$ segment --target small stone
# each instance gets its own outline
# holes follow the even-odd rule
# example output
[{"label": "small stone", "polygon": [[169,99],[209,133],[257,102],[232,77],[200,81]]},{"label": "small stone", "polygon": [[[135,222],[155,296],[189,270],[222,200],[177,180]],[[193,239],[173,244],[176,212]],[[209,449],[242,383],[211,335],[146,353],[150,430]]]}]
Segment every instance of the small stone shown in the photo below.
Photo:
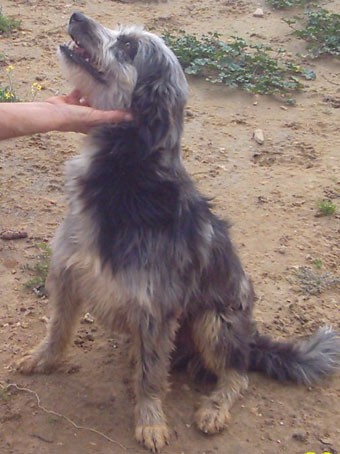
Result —
[{"label": "small stone", "polygon": [[286,111],[289,109],[285,106],[281,105],[280,108],[285,111]]},{"label": "small stone", "polygon": [[255,17],[263,18],[264,17],[264,13],[262,8],[257,8],[253,14],[254,18]]},{"label": "small stone", "polygon": [[302,443],[306,442],[308,438],[308,434],[306,433],[301,432],[297,432],[292,435],[292,437],[295,441],[302,442]]},{"label": "small stone", "polygon": [[86,313],[83,318],[82,321],[82,322],[91,324],[94,323],[94,318],[92,317],[90,313]]},{"label": "small stone", "polygon": [[264,134],[262,129],[256,129],[253,134],[253,138],[258,144],[262,145],[264,142]]},{"label": "small stone", "polygon": [[18,239],[27,238],[28,235],[27,232],[23,231],[16,231],[10,230],[7,230],[0,232],[0,238],[4,240],[14,240]]}]

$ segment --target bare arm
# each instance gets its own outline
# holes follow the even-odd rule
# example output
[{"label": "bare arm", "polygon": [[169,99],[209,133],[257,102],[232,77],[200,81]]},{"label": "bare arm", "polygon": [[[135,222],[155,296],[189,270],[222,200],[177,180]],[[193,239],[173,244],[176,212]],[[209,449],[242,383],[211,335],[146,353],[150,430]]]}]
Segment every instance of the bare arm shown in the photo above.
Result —
[{"label": "bare arm", "polygon": [[113,123],[131,120],[131,115],[123,111],[101,111],[81,104],[80,96],[78,92],[73,92],[68,95],[51,98],[43,102],[15,103],[0,103],[0,140],[38,133],[42,133],[50,131],[69,131],[86,133],[92,128],[104,123]]}]

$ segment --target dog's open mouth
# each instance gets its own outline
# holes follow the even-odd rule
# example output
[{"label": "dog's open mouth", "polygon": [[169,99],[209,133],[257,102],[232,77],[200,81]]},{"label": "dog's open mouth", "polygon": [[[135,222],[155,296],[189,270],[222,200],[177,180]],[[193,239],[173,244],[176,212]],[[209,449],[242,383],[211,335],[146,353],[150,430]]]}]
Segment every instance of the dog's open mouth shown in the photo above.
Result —
[{"label": "dog's open mouth", "polygon": [[76,39],[71,35],[72,40],[68,44],[64,44],[60,46],[60,51],[70,60],[74,63],[81,66],[93,77],[100,82],[105,83],[104,74],[98,67],[96,60],[92,54],[82,45],[80,41]]}]

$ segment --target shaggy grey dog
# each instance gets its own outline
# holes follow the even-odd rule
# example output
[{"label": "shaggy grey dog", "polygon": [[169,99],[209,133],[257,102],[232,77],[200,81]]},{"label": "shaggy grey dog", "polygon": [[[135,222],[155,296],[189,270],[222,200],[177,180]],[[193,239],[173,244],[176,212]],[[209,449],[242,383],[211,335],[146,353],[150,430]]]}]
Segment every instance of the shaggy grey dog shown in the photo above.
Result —
[{"label": "shaggy grey dog", "polygon": [[216,379],[216,387],[209,396],[204,397],[195,415],[196,424],[204,433],[216,433],[225,428],[229,419],[229,410],[242,391],[247,388],[247,371],[257,370],[282,381],[289,380],[308,385],[340,369],[340,336],[326,327],[310,338],[289,343],[277,342],[259,334],[252,319],[254,296],[251,283],[245,274],[229,238],[228,225],[213,214],[206,199],[198,192],[183,166],[180,155],[180,141],[183,124],[183,113],[187,98],[187,82],[177,59],[160,38],[134,26],[111,31],[79,13],[73,13],[68,29],[73,42],[60,47],[61,60],[68,79],[95,107],[107,109],[132,109],[135,122],[99,127],[87,140],[82,154],[69,162],[67,172],[69,211],[54,240],[48,287],[54,310],[46,338],[37,348],[22,359],[19,368],[23,373],[48,372],[57,365],[71,337],[79,312],[84,306],[108,328],[129,333],[131,337],[136,370],[135,389],[137,402],[135,411],[137,440],[153,451],[158,451],[169,442],[169,431],[162,407],[171,360],[176,366],[189,365],[191,370],[201,373],[207,372]]}]

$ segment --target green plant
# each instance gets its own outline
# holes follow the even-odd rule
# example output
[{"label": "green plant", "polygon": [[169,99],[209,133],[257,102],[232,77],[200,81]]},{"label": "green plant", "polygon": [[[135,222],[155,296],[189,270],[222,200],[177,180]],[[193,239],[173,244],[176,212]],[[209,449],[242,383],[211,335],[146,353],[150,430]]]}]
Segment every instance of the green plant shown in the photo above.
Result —
[{"label": "green plant", "polygon": [[322,201],[318,202],[318,209],[320,214],[324,216],[329,216],[335,214],[337,207],[331,200],[320,200]]},{"label": "green plant", "polygon": [[321,259],[315,259],[314,261],[314,265],[317,269],[321,269],[323,265],[323,263]]},{"label": "green plant", "polygon": [[44,243],[39,243],[35,246],[37,246],[39,250],[38,260],[36,264],[32,267],[27,268],[34,273],[34,277],[25,283],[25,287],[30,289],[34,291],[38,296],[45,296],[46,293],[45,288],[45,283],[48,273],[51,255],[51,249],[48,244]]},{"label": "green plant", "polygon": [[5,401],[9,401],[11,396],[10,395],[7,389],[5,388],[0,388],[0,400]]},{"label": "green plant", "polygon": [[301,290],[305,293],[313,295],[319,294],[328,289],[332,288],[336,288],[340,287],[340,277],[330,272],[326,272],[322,273],[320,271],[316,271],[309,267],[305,266],[300,266],[295,269],[295,277],[298,284]]},{"label": "green plant", "polygon": [[20,27],[21,21],[13,19],[7,18],[7,17],[3,15],[2,10],[0,7],[0,35],[3,34],[8,34],[14,30]]},{"label": "green plant", "polygon": [[[333,13],[321,8],[315,11],[310,11],[306,13],[307,19],[304,29],[294,29],[293,34],[306,41],[307,41],[307,48],[311,57],[315,58],[325,54],[340,57],[340,14]],[[296,21],[300,18],[296,18],[291,20],[285,20],[293,29]]]},{"label": "green plant", "polygon": [[5,72],[6,70],[7,85],[0,85],[0,102],[14,102],[18,101],[18,99],[13,88],[12,78],[11,77],[11,72],[13,71],[13,67],[14,66],[10,65],[6,67]]},{"label": "green plant", "polygon": [[163,36],[164,40],[175,53],[187,74],[203,77],[213,83],[222,83],[228,86],[242,88],[253,93],[266,94],[281,94],[302,89],[303,85],[298,76],[307,79],[314,79],[315,75],[313,71],[306,70],[285,57],[284,51],[280,49],[276,52],[268,46],[260,44],[249,44],[242,38],[233,36],[231,41],[227,43],[220,40],[220,35],[216,33],[210,33],[199,38],[181,31],[177,36],[166,32]]},{"label": "green plant", "polygon": [[17,100],[15,93],[11,91],[10,87],[7,86],[3,87],[0,86],[0,103],[3,102],[16,102]]},{"label": "green plant", "polygon": [[[19,100],[14,89],[13,83],[12,79],[11,74],[14,68],[12,65],[8,65],[5,69],[7,81],[7,85],[0,86],[0,102],[15,102],[19,101]],[[31,86],[31,101],[34,101],[38,93],[41,91],[42,87],[38,82],[34,82]]]},{"label": "green plant", "polygon": [[271,6],[276,9],[286,9],[291,8],[304,7],[308,5],[315,5],[317,2],[317,0],[267,0],[267,3]]}]

